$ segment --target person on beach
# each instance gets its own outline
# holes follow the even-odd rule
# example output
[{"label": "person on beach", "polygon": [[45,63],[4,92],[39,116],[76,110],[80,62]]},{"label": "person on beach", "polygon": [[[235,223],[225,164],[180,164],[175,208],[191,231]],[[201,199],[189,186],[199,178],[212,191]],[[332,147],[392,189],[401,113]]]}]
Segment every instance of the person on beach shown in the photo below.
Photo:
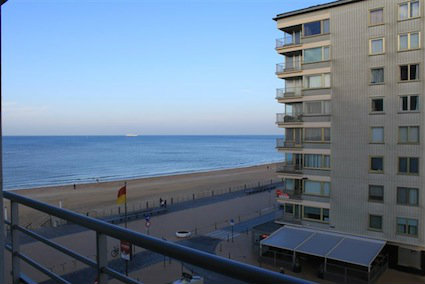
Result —
[{"label": "person on beach", "polygon": [[163,200],[161,197],[159,200],[160,207],[163,207]]},{"label": "person on beach", "polygon": [[76,190],[76,184],[73,184],[73,189]]}]

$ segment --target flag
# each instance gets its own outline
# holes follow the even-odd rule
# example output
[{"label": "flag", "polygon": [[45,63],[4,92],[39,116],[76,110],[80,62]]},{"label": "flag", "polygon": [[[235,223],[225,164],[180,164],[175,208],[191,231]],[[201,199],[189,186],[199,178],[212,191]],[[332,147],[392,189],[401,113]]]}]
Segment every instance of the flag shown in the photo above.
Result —
[{"label": "flag", "polygon": [[121,204],[125,202],[126,202],[126,186],[124,186],[120,188],[117,195],[117,204]]}]

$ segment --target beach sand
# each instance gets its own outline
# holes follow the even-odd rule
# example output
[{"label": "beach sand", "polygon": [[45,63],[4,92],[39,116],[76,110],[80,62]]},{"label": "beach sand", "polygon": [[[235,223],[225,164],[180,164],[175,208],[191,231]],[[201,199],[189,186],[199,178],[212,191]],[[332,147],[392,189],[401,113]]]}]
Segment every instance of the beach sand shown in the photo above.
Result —
[{"label": "beach sand", "polygon": [[[158,204],[159,198],[168,199],[169,203],[171,197],[177,198],[183,195],[190,196],[194,193],[208,192],[228,189],[230,187],[240,186],[270,181],[272,179],[277,180],[276,169],[276,164],[263,165],[241,168],[211,171],[205,172],[156,177],[135,179],[127,181],[127,197],[129,205],[142,204],[149,200],[152,205]],[[12,192],[57,206],[61,203],[63,208],[83,213],[101,209],[108,210],[119,207],[116,204],[116,196],[119,188],[124,185],[124,181],[112,181],[87,184],[77,184],[75,190],[73,185],[46,187],[16,190]],[[32,227],[36,227],[45,222],[46,215],[24,207],[20,207],[20,223],[25,225],[31,224]],[[6,205],[9,209],[9,205],[6,200]]]}]

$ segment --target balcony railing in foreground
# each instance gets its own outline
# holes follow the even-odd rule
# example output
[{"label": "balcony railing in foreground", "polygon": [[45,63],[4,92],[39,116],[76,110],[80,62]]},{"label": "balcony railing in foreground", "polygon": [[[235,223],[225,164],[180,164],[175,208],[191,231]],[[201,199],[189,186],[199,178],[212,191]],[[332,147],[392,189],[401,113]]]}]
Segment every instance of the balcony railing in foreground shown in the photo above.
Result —
[{"label": "balcony railing in foreground", "polygon": [[294,60],[293,62],[289,62],[276,64],[276,74],[278,75],[287,73],[292,72],[299,71],[303,68],[301,68],[300,60]]},{"label": "balcony railing in foreground", "polygon": [[300,44],[301,42],[300,37],[292,36],[285,36],[285,37],[277,39],[276,40],[276,49],[278,49],[289,46],[296,45]]},{"label": "balcony railing in foreground", "polygon": [[[72,211],[60,208],[9,192],[4,192],[4,198],[11,201],[11,221],[4,222],[10,226],[11,236],[11,243],[5,245],[12,255],[12,276],[13,284],[22,283],[25,276],[20,270],[20,259],[58,283],[71,283],[63,277],[53,272],[20,251],[20,242],[19,235],[22,233],[75,259],[97,270],[97,284],[108,283],[109,277],[114,278],[124,283],[140,284],[141,282],[127,276],[120,272],[108,267],[107,237],[123,240],[140,247],[198,267],[250,283],[312,283],[304,280],[278,273],[211,254],[130,230],[122,227],[76,213]],[[23,205],[78,225],[96,232],[96,261],[82,255],[19,225],[19,205]]]},{"label": "balcony railing in foreground", "polygon": [[301,142],[289,141],[288,141],[283,138],[278,138],[276,141],[276,148],[303,148],[303,144]]},{"label": "balcony railing in foreground", "polygon": [[280,88],[276,89],[276,99],[284,99],[289,98],[300,97],[302,88],[300,87],[287,87],[285,88]]},{"label": "balcony railing in foreground", "polygon": [[301,164],[283,163],[279,164],[278,163],[276,170],[277,173],[301,173],[303,168]]},{"label": "balcony railing in foreground", "polygon": [[288,123],[303,122],[302,114],[286,113],[278,113],[276,119],[276,123],[279,124]]}]

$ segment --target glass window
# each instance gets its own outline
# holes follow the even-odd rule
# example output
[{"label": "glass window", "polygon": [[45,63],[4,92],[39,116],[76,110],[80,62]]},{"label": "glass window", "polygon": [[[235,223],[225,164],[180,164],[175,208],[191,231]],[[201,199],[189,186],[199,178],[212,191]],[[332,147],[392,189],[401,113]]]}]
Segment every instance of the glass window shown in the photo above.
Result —
[{"label": "glass window", "polygon": [[408,34],[404,34],[399,36],[399,50],[407,50],[409,47],[408,42],[408,38],[409,38]]},{"label": "glass window", "polygon": [[323,221],[325,222],[329,222],[329,209],[324,209],[322,210],[323,214]]},{"label": "glass window", "polygon": [[404,205],[418,206],[418,193],[419,192],[417,188],[398,187],[397,190],[397,204]]},{"label": "glass window", "polygon": [[330,196],[330,183],[328,182],[324,182],[322,183],[323,185],[323,195],[326,196]]},{"label": "glass window", "polygon": [[410,49],[416,49],[420,47],[419,34],[420,33],[411,33],[410,36]]},{"label": "glass window", "polygon": [[317,75],[313,76],[308,76],[307,79],[307,88],[321,88],[322,86],[322,76],[320,75]]},{"label": "glass window", "polygon": [[372,77],[371,82],[372,84],[376,84],[383,83],[384,81],[384,68],[373,68],[375,69],[371,69]]},{"label": "glass window", "polygon": [[321,220],[321,208],[311,207],[305,206],[303,207],[304,211],[304,218],[312,219],[317,220]]},{"label": "glass window", "polygon": [[307,194],[318,195],[322,195],[322,189],[321,182],[315,181],[305,181],[304,185],[305,187],[305,193]]},{"label": "glass window", "polygon": [[320,101],[316,101],[314,102],[306,102],[305,105],[305,109],[307,114],[321,114],[322,112],[322,102]]},{"label": "glass window", "polygon": [[414,174],[418,174],[419,172],[419,158],[409,158],[409,173]]},{"label": "glass window", "polygon": [[399,158],[399,172],[402,173],[407,173],[408,171],[408,158]]},{"label": "glass window", "polygon": [[374,215],[369,215],[369,228],[377,230],[382,230],[382,216]]},{"label": "glass window", "polygon": [[369,185],[369,200],[372,201],[383,201],[384,199],[384,186],[378,185]]},{"label": "glass window", "polygon": [[330,156],[328,155],[314,154],[305,154],[304,157],[304,166],[307,168],[311,168],[326,169],[330,168]]},{"label": "glass window", "polygon": [[410,96],[410,106],[409,106],[411,111],[418,111],[419,109],[419,97],[417,96]]},{"label": "glass window", "polygon": [[399,143],[405,144],[410,143],[419,143],[419,126],[401,126],[403,127],[399,127]]},{"label": "glass window", "polygon": [[324,128],[324,140],[326,141],[330,141],[331,139],[330,135],[331,131],[330,128]]},{"label": "glass window", "polygon": [[371,111],[374,112],[383,112],[384,110],[383,103],[384,105],[383,99],[381,98],[371,99]]},{"label": "glass window", "polygon": [[384,53],[384,39],[382,38],[378,39],[374,39],[370,40],[370,54],[379,54]]},{"label": "glass window", "polygon": [[321,21],[316,21],[318,22],[313,22],[304,24],[304,36],[309,36],[321,34]]},{"label": "glass window", "polygon": [[317,62],[322,61],[322,47],[317,47],[319,48],[313,48],[304,50],[304,62],[306,63]]},{"label": "glass window", "polygon": [[372,127],[371,130],[371,142],[374,143],[384,143],[384,128],[382,127]]},{"label": "glass window", "polygon": [[330,74],[324,74],[324,87],[326,88],[330,87],[331,83]]},{"label": "glass window", "polygon": [[412,18],[419,17],[420,15],[420,8],[419,1],[412,1],[410,6],[410,17]]},{"label": "glass window", "polygon": [[402,111],[407,111],[409,110],[408,101],[409,103],[408,96],[404,96],[402,97],[401,98],[401,107]]},{"label": "glass window", "polygon": [[327,20],[323,20],[322,25],[323,23],[323,33],[325,34],[330,33],[330,23],[329,19],[325,19]]},{"label": "glass window", "polygon": [[323,60],[325,61],[330,59],[330,47],[324,47],[323,50]]},{"label": "glass window", "polygon": [[409,3],[404,3],[399,5],[399,19],[402,20],[408,19],[409,14],[408,10],[409,12]]},{"label": "glass window", "polygon": [[305,128],[305,141],[319,142],[322,141],[322,128]]},{"label": "glass window", "polygon": [[419,78],[419,65],[417,64],[413,64],[415,65],[410,65],[410,77],[409,75],[410,80],[418,80]]},{"label": "glass window", "polygon": [[411,64],[409,65],[401,65],[400,68],[400,80],[403,81],[407,81],[412,80],[410,81],[419,80],[419,64]]},{"label": "glass window", "polygon": [[400,106],[402,111],[418,111],[419,109],[419,96],[415,95],[410,95],[412,96],[404,96],[400,97]]},{"label": "glass window", "polygon": [[370,166],[371,166],[370,170],[373,171],[378,172],[382,172],[383,170],[383,157],[371,157],[370,160]]},{"label": "glass window", "polygon": [[405,234],[415,236],[417,236],[418,232],[418,220],[414,219],[402,218],[397,218],[397,233],[401,234]]},{"label": "glass window", "polygon": [[370,13],[370,25],[375,25],[382,24],[384,21],[383,7],[379,9],[371,10]]},{"label": "glass window", "polygon": [[285,179],[285,188],[288,190],[292,190],[292,192],[295,188],[295,180],[293,179]]},{"label": "glass window", "polygon": [[419,172],[419,158],[413,157],[399,157],[399,168],[398,170],[400,174],[418,174]]},{"label": "glass window", "polygon": [[400,80],[403,81],[407,81],[409,77],[408,73],[409,71],[409,69],[407,65],[403,66],[400,66]]},{"label": "glass window", "polygon": [[419,127],[409,127],[408,132],[408,142],[411,143],[419,143]]}]

